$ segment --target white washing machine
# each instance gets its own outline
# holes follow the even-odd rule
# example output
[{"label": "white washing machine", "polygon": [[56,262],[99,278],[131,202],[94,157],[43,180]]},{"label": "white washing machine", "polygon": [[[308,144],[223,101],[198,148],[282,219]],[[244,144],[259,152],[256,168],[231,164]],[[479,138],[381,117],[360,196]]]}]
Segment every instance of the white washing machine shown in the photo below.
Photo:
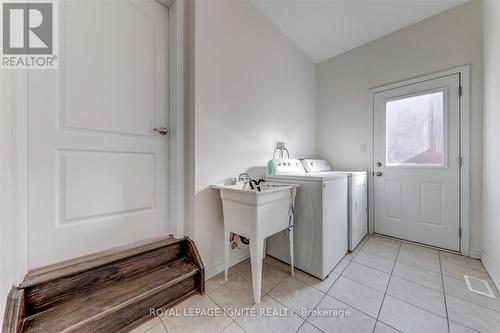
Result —
[{"label": "white washing machine", "polygon": [[[268,166],[268,181],[299,184],[295,201],[294,214],[294,265],[298,268],[321,279],[326,278],[348,251],[348,241],[347,237],[348,229],[348,175],[339,173],[322,174],[306,173],[300,161],[296,159],[273,159]],[[284,231],[267,238],[267,254],[290,264],[288,231]]]},{"label": "white washing machine", "polygon": [[305,172],[308,173],[317,175],[322,173],[327,174],[335,173],[348,175],[348,203],[349,207],[348,212],[348,218],[349,222],[348,226],[348,247],[350,251],[353,251],[359,243],[368,233],[368,208],[367,175],[367,171],[333,171],[328,161],[317,159],[302,159],[301,162],[303,164]]}]

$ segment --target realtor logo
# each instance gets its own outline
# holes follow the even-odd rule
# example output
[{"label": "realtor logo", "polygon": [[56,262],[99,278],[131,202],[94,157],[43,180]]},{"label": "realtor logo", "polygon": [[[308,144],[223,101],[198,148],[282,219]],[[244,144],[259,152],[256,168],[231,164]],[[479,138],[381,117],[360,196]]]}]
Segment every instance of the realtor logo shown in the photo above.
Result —
[{"label": "realtor logo", "polygon": [[56,68],[57,64],[57,57],[54,53],[54,5],[52,1],[33,3],[9,2],[2,2],[2,59],[1,66],[3,69],[10,68],[39,69]]}]

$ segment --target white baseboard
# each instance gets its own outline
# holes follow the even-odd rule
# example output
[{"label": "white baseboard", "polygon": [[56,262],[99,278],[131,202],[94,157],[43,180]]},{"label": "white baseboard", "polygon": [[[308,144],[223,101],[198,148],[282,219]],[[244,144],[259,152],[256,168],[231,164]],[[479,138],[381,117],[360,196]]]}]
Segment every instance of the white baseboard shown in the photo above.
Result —
[{"label": "white baseboard", "polygon": [[[223,260],[222,262],[206,269],[205,272],[205,280],[207,280],[225,270],[225,264]],[[230,261],[229,266],[232,266],[237,264],[243,261],[248,258],[250,254],[248,250],[239,250],[238,253],[234,254],[231,258],[230,256]]]},{"label": "white baseboard", "polygon": [[481,259],[482,257],[482,252],[480,250],[470,249],[469,252],[469,256],[476,259]]},{"label": "white baseboard", "polygon": [[500,269],[499,267],[495,267],[493,261],[489,260],[488,256],[484,253],[482,254],[481,260],[487,271],[498,289],[500,290]]}]

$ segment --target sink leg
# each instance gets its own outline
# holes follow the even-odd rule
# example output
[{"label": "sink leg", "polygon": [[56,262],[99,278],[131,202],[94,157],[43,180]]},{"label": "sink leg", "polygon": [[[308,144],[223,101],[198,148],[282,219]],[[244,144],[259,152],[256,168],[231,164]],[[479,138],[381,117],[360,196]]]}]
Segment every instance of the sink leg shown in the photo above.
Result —
[{"label": "sink leg", "polygon": [[293,225],[289,230],[289,241],[290,251],[291,275],[294,276],[294,254],[293,235]]},{"label": "sink leg", "polygon": [[253,289],[254,303],[259,304],[260,302],[261,294],[262,268],[263,240],[255,241],[250,240],[251,269],[252,273]]},{"label": "sink leg", "polygon": [[225,281],[228,281],[228,274],[229,262],[230,246],[231,248],[230,234],[231,234],[229,230],[225,229],[224,232],[224,236],[225,244],[224,248],[225,254],[225,268],[224,275]]}]

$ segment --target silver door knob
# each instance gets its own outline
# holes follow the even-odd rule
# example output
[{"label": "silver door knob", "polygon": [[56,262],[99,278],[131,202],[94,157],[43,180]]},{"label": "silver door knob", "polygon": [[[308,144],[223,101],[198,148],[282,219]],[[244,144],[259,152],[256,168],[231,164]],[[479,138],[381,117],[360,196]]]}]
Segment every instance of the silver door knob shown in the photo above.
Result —
[{"label": "silver door knob", "polygon": [[168,129],[164,127],[159,127],[161,128],[153,128],[153,131],[155,131],[159,133],[161,135],[167,135],[168,133]]},{"label": "silver door knob", "polygon": [[382,176],[382,172],[376,172],[375,176],[376,175],[378,177]]}]

